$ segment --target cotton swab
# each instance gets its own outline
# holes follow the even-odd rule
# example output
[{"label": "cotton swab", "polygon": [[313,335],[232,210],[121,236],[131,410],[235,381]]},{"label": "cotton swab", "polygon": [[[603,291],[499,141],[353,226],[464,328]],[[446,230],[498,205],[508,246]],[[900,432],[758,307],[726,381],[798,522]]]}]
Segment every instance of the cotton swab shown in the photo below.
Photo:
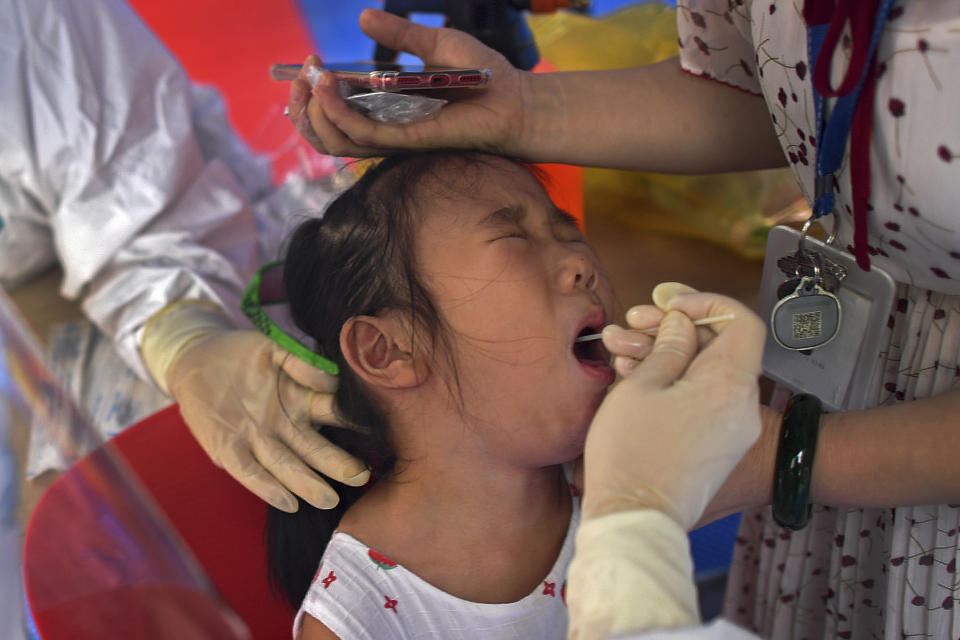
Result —
[{"label": "cotton swab", "polygon": [[[734,314],[723,314],[725,315],[715,316],[699,319],[692,322],[696,326],[703,326],[734,319]],[[602,335],[600,332],[579,337],[574,342],[583,342],[601,339]],[[654,327],[647,329],[635,330],[646,335],[655,336],[659,332],[659,327]]]}]

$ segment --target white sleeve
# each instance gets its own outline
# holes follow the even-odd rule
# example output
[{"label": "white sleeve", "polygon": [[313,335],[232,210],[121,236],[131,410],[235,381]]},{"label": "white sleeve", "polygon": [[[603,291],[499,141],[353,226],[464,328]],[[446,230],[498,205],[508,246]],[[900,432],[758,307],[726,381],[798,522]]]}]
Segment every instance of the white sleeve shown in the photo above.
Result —
[{"label": "white sleeve", "polygon": [[[149,317],[171,301],[188,298],[208,299],[224,308],[237,322],[243,322],[237,307],[243,288],[258,263],[256,225],[247,194],[269,184],[266,169],[248,161],[247,172],[235,170],[244,162],[217,156],[217,149],[239,149],[243,143],[217,143],[205,149],[198,138],[209,133],[196,123],[208,118],[182,67],[123,0],[0,0],[0,51],[7,62],[0,72],[0,216],[8,224],[0,232],[0,246],[6,253],[5,232],[25,257],[52,250],[65,271],[61,291],[68,298],[82,297],[85,312],[116,343],[121,355],[145,380],[150,380],[139,356],[139,333]],[[50,259],[15,260],[11,250],[0,261],[0,282],[21,280],[26,265],[35,271]]]},{"label": "white sleeve", "polygon": [[606,640],[760,640],[759,636],[745,630],[725,620],[719,619],[705,626],[691,627],[679,629],[653,631],[645,633],[612,636]]},{"label": "white sleeve", "polygon": [[611,514],[583,521],[577,534],[575,555],[568,572],[567,595],[570,640],[601,640],[619,633],[690,627],[700,621],[688,539],[684,529],[668,516],[656,510],[637,510]]}]

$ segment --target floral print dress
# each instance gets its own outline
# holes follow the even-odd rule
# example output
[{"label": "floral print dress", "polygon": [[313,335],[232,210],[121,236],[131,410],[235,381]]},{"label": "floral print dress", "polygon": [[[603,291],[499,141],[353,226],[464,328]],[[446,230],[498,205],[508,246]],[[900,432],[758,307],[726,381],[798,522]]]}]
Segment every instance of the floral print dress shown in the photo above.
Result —
[{"label": "floral print dress", "polygon": [[[868,211],[870,260],[898,281],[898,297],[888,316],[884,374],[874,391],[874,406],[905,402],[960,389],[960,75],[960,3],[953,1],[895,1],[878,44],[874,123],[869,154],[871,189]],[[892,509],[856,509],[816,508],[809,525],[798,533],[781,529],[771,520],[769,507],[745,513],[738,536],[723,615],[768,638],[960,638],[960,581],[957,570],[960,505],[930,505]],[[817,139],[802,1],[684,0],[678,3],[680,57],[684,70],[764,97],[770,118],[797,181],[808,200],[812,200]],[[835,188],[841,246],[851,247],[852,227],[848,146]],[[851,53],[848,33],[833,59],[834,87]],[[944,416],[944,420],[960,429],[960,416]]]}]

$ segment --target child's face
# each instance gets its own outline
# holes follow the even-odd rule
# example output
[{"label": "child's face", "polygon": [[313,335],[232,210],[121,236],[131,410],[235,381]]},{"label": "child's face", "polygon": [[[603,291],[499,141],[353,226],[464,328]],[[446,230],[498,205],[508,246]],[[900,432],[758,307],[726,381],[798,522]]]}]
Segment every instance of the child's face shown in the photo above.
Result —
[{"label": "child's face", "polygon": [[536,179],[523,168],[496,158],[492,163],[442,171],[439,180],[429,180],[418,201],[421,213],[416,242],[418,263],[425,282],[451,332],[464,402],[464,415],[475,424],[484,446],[520,463],[538,466],[570,460],[580,454],[588,425],[615,375],[599,340],[574,346],[577,335],[597,332],[612,319],[612,291],[596,255],[573,221],[555,207]]}]

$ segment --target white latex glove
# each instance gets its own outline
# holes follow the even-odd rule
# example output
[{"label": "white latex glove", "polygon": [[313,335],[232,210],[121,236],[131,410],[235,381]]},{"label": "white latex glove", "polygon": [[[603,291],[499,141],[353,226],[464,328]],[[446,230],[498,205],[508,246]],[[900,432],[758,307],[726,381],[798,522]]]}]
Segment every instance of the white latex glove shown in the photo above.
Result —
[{"label": "white latex glove", "polygon": [[310,423],[338,424],[331,410],[337,379],[291,355],[259,332],[237,330],[219,308],[208,302],[191,300],[175,303],[158,312],[148,323],[141,341],[142,358],[159,385],[179,403],[180,411],[195,438],[217,466],[221,467],[249,490],[278,509],[290,512],[298,510],[294,493],[318,508],[331,508],[340,501],[335,491],[313,470],[345,484],[360,486],[370,477],[364,464],[317,433]]},{"label": "white latex glove", "polygon": [[[586,441],[584,519],[627,509],[652,508],[668,514],[684,529],[691,529],[727,476],[762,431],[757,384],[766,329],[760,319],[742,303],[718,294],[690,293],[691,289],[673,287],[668,296],[660,290],[656,299],[663,312],[658,335],[649,352],[609,393],[595,416]],[[691,320],[733,313],[734,319],[697,329]],[[617,345],[605,335],[606,347],[617,355]]]},{"label": "white latex glove", "polygon": [[[656,307],[631,308],[629,322],[638,329],[660,325],[655,341],[632,330],[604,330],[604,343],[621,358],[619,372],[624,376],[603,401],[588,431],[585,450],[583,519],[577,535],[577,551],[568,573],[569,639],[574,640],[600,640],[623,632],[690,627],[699,621],[692,563],[686,533],[696,522],[727,476],[761,432],[757,382],[765,333],[763,322],[742,304],[720,295],[696,293],[691,288],[672,284],[655,289]],[[734,319],[697,330],[692,320],[731,314]]]},{"label": "white latex glove", "polygon": [[[616,325],[609,325],[603,329],[604,344],[614,357],[614,368],[621,377],[627,377],[642,359],[648,355],[654,343],[654,337],[640,331],[658,327],[666,311],[666,305],[676,295],[688,293],[697,293],[695,289],[684,284],[673,282],[666,282],[657,285],[652,292],[653,305],[637,305],[627,311],[626,320],[629,328],[623,328]],[[714,334],[708,328],[697,329],[702,346]]]}]

